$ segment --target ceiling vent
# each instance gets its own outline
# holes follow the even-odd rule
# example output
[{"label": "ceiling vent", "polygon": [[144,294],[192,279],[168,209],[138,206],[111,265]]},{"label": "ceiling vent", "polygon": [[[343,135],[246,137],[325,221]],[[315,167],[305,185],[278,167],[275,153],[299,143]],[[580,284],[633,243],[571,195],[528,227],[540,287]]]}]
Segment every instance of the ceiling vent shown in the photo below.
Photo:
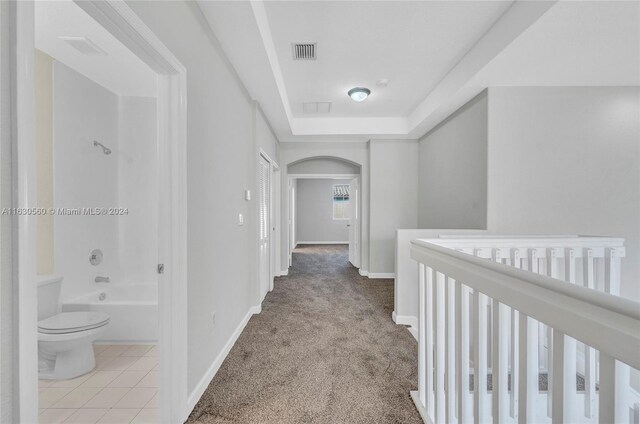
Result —
[{"label": "ceiling vent", "polygon": [[103,56],[107,55],[107,53],[88,38],[82,37],[61,36],[58,38],[66,42],[71,46],[84,55]]},{"label": "ceiling vent", "polygon": [[293,57],[294,60],[316,60],[316,51],[317,43],[292,43]]},{"label": "ceiling vent", "polygon": [[331,102],[307,102],[303,103],[303,112],[307,114],[324,113],[329,113],[331,109]]}]

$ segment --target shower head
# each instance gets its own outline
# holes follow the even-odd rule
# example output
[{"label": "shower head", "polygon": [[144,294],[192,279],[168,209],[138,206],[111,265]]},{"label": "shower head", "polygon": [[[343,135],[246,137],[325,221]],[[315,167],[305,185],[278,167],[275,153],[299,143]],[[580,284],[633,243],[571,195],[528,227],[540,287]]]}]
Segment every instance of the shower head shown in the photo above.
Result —
[{"label": "shower head", "polygon": [[112,151],[101,143],[95,140],[94,139],[93,144],[94,146],[98,146],[102,148],[104,154],[107,155],[111,154]]}]

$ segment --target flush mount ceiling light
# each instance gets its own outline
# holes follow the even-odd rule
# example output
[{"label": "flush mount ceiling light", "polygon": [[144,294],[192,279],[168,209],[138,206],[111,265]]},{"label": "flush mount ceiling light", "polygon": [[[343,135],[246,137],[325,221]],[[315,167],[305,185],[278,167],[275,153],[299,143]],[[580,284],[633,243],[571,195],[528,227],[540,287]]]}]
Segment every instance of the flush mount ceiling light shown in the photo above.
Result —
[{"label": "flush mount ceiling light", "polygon": [[357,102],[361,102],[365,100],[371,93],[369,89],[361,87],[355,87],[348,91],[348,94],[351,99]]}]

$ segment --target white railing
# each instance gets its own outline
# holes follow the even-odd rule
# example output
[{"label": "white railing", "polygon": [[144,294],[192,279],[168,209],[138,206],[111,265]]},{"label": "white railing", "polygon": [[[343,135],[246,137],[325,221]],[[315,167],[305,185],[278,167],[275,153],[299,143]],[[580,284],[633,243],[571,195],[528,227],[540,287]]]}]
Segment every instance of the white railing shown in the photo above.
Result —
[{"label": "white railing", "polygon": [[487,237],[443,238],[412,241],[411,257],[419,263],[419,384],[412,396],[425,422],[441,423],[494,422],[540,423],[545,422],[637,422],[640,408],[630,386],[630,367],[640,369],[640,304],[612,295],[619,293],[620,260],[624,255],[623,239],[576,237]]}]

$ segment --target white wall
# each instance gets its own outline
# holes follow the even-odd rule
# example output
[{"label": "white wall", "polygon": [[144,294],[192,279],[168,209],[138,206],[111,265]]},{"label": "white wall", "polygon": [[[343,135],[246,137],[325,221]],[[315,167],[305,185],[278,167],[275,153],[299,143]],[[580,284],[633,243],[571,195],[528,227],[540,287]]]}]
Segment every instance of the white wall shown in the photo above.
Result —
[{"label": "white wall", "polygon": [[288,170],[289,174],[360,174],[360,167],[354,164],[342,161],[338,161],[328,158],[314,158],[289,165]]},{"label": "white wall", "polygon": [[640,301],[640,164],[640,87],[601,87],[509,88],[505,87],[489,89],[488,209],[489,227],[501,233],[524,234],[576,234],[617,236],[626,238],[627,256],[622,262],[622,295]]},{"label": "white wall", "polygon": [[[56,207],[71,208],[119,207],[128,209],[128,214],[117,216],[70,216],[56,215],[54,221],[55,273],[64,277],[61,297],[63,301],[97,290],[101,287],[93,281],[97,275],[110,277],[113,285],[131,282],[155,282],[158,246],[157,240],[158,228],[157,140],[156,104],[154,98],[120,97],[59,62],[54,61],[53,83],[54,181],[54,203]],[[91,266],[88,261],[89,252],[97,247],[104,252],[103,264]],[[94,139],[111,148],[111,155],[105,155],[99,147],[93,146]]]},{"label": "white wall", "polygon": [[349,220],[333,220],[333,186],[337,184],[349,184],[349,180],[327,179],[297,179],[297,193],[296,204],[297,214],[296,231],[298,243],[311,242],[348,242],[348,226]]},{"label": "white wall", "polygon": [[460,228],[479,229],[486,228],[487,209],[487,96],[486,91],[462,107],[420,140],[419,147],[419,179],[418,228]]},{"label": "white wall", "polygon": [[[15,370],[19,363],[18,350],[11,341],[18,339],[13,330],[17,327],[17,310],[13,308],[17,301],[17,291],[11,283],[13,279],[12,234],[12,217],[8,215],[0,215],[0,282],[0,339],[4,342],[0,343],[0,422],[5,423],[17,422],[19,415],[19,410],[14,411],[14,405],[18,397],[16,391],[18,384],[14,378]],[[15,99],[12,83],[15,79],[15,61],[11,58],[12,28],[12,12],[14,5],[8,2],[0,2],[0,207],[5,208],[15,207],[12,197],[13,192],[12,163],[12,140],[15,134],[11,130],[15,122],[10,110]]]},{"label": "white wall", "polygon": [[[54,147],[54,206],[61,208],[88,208],[117,206],[118,176],[118,162],[120,158],[115,152],[118,145],[118,96],[62,64],[56,60],[53,73]],[[118,269],[118,216],[68,216],[56,215],[54,221],[55,273],[64,276],[61,299],[69,299],[96,290],[95,275],[108,275],[117,282],[121,276]],[[105,253],[103,263],[96,267],[89,264],[89,252],[97,247]],[[93,146],[93,140],[97,140],[113,150],[112,155],[105,155],[100,148]]]},{"label": "white wall", "polygon": [[[280,152],[282,171],[282,193],[287,193],[289,188],[289,182],[287,166],[305,159],[316,158],[335,158],[348,161],[358,166],[360,171],[361,182],[360,186],[361,196],[360,200],[362,209],[361,220],[361,270],[368,271],[369,264],[369,160],[368,143],[354,142],[304,142],[302,143],[282,143]],[[283,225],[283,237],[281,237],[281,266],[283,271],[287,269],[289,255],[287,237],[288,231],[287,226]],[[289,196],[282,196],[282,211],[289,210]]]},{"label": "white wall", "polygon": [[277,138],[271,127],[257,103],[255,105],[256,109],[255,122],[255,136],[257,145],[261,150],[269,156],[269,158],[277,163],[279,158],[279,143]]},{"label": "white wall", "polygon": [[397,229],[417,228],[418,156],[418,143],[414,140],[371,140],[370,145],[370,200],[369,273],[390,276],[395,272],[395,238]]},{"label": "white wall", "polygon": [[[208,370],[221,360],[226,344],[233,340],[257,299],[258,287],[255,242],[257,231],[255,208],[258,196],[254,195],[250,202],[244,200],[244,189],[250,189],[257,195],[256,163],[258,151],[257,142],[259,126],[255,124],[255,110],[250,98],[229,64],[195,2],[145,2],[129,1],[129,5],[173,53],[187,70],[188,152],[187,198],[188,220],[188,335],[188,391],[195,395],[209,383]],[[238,213],[242,213],[249,218],[242,227],[238,225]],[[216,312],[216,323],[212,325],[212,312]]]},{"label": "white wall", "polygon": [[156,206],[158,205],[158,183],[156,98],[128,97],[119,97],[119,141],[111,156],[118,156],[118,207],[128,208],[128,214],[118,218],[118,260],[123,280],[133,282],[157,282],[156,269],[158,261],[158,214]]}]

